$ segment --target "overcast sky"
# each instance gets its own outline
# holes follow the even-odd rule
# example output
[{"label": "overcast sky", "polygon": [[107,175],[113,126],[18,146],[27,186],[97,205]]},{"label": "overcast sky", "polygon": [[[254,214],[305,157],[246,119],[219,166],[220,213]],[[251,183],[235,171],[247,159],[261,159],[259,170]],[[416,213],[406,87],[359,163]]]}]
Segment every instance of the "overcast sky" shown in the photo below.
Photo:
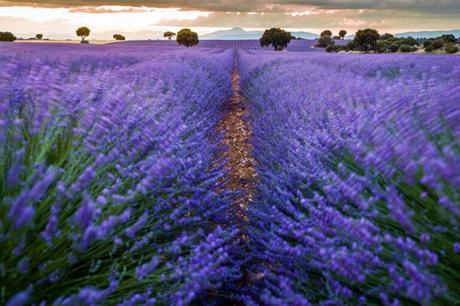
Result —
[{"label": "overcast sky", "polygon": [[184,0],[174,1],[162,0],[156,1],[118,0],[114,1],[98,0],[75,1],[57,0],[32,1],[28,0],[0,1],[0,31],[11,31],[18,35],[25,36],[40,32],[51,38],[73,38],[76,27],[83,25],[92,28],[92,38],[109,38],[113,32],[131,33],[130,38],[155,38],[164,30],[176,30],[182,27],[192,27],[201,34],[219,29],[238,26],[248,29],[261,29],[274,26],[297,30],[303,30],[317,33],[326,28],[335,31],[344,28],[350,33],[360,28],[369,27],[376,28],[382,32],[397,32],[413,30],[447,30],[460,28],[460,0],[277,0],[271,1],[249,0],[222,0],[214,1],[206,0],[198,1]]}]

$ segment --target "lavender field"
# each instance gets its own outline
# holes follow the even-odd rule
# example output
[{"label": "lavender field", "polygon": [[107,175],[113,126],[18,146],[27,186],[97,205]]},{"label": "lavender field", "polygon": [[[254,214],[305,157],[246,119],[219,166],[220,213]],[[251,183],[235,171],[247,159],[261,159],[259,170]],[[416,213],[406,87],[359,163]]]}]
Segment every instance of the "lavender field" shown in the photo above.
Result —
[{"label": "lavender field", "polygon": [[[0,44],[0,305],[16,306],[25,305],[460,305],[460,57],[455,55],[382,55],[328,54],[313,48],[313,41],[297,40],[284,52],[272,52],[253,41],[204,41],[194,48],[179,47],[170,41],[130,42],[105,45],[29,44]],[[247,171],[243,155],[230,152],[241,146],[250,148],[256,174],[247,178],[231,172]],[[232,140],[237,130],[242,130],[245,136]],[[229,185],[230,177],[238,182]]]}]

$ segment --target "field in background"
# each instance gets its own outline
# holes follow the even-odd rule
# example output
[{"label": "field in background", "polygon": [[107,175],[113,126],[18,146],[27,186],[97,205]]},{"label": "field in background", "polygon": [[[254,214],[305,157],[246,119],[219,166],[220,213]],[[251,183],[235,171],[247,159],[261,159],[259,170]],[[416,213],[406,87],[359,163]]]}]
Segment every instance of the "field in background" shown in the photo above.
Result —
[{"label": "field in background", "polygon": [[[251,50],[265,50],[269,51],[273,48],[262,48],[258,40],[201,40],[197,47],[208,48],[238,49]],[[160,48],[167,47],[177,47],[177,43],[173,40],[169,41],[169,40],[122,41],[104,40],[90,40],[90,44],[97,45],[103,45],[115,43],[119,43],[129,45],[143,46],[160,47]],[[287,51],[303,52],[324,52],[324,49],[314,47],[316,40],[292,40],[287,49]],[[28,43],[61,44],[80,44],[80,40],[22,40],[15,43]],[[337,41],[338,45],[347,41]]]},{"label": "field in background", "polygon": [[[80,44],[80,40],[16,40],[15,43],[43,43],[47,44],[49,43],[54,44],[52,43],[57,43],[62,44],[60,43],[71,44]],[[98,45],[103,44],[105,44],[116,43],[120,41],[108,40],[91,40],[90,43]]]}]

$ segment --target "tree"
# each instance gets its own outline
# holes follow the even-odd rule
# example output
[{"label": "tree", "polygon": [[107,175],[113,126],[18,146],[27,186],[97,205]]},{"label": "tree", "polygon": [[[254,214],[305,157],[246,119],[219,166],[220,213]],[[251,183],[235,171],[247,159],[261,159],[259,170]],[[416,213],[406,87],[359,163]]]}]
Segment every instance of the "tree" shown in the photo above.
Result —
[{"label": "tree", "polygon": [[389,51],[390,50],[390,46],[388,41],[384,40],[378,40],[377,43],[376,48],[377,52],[381,53],[385,53]]},{"label": "tree", "polygon": [[345,45],[344,48],[347,51],[353,51],[356,47],[353,41],[349,41],[351,42],[347,42],[349,43]]},{"label": "tree", "polygon": [[114,33],[113,38],[118,41],[123,41],[125,40],[125,36],[124,36],[120,34],[115,34]]},{"label": "tree", "polygon": [[444,45],[444,41],[445,42],[442,38],[438,38],[438,39],[433,40],[430,46],[431,46],[433,50],[435,50],[442,49]]},{"label": "tree", "polygon": [[397,42],[393,42],[389,47],[389,51],[394,53],[398,51],[400,47],[400,46]]},{"label": "tree", "polygon": [[261,38],[260,39],[260,45],[263,47],[268,47],[272,45],[275,51],[280,51],[286,48],[287,46],[290,42],[292,38],[292,37],[291,33],[279,28],[270,28],[272,29],[265,30]]},{"label": "tree", "polygon": [[412,46],[407,44],[402,44],[399,49],[401,53],[407,53],[412,52],[416,50],[417,49]]},{"label": "tree", "polygon": [[423,47],[425,48],[431,45],[433,41],[433,39],[428,39],[424,41],[423,42]]},{"label": "tree", "polygon": [[36,36],[36,39],[41,40],[43,38],[43,34],[36,34],[35,38]]},{"label": "tree", "polygon": [[194,32],[189,29],[182,29],[177,33],[176,40],[179,45],[183,45],[187,47],[190,47],[198,44],[199,43],[198,34]]},{"label": "tree", "polygon": [[326,30],[322,31],[320,35],[321,37],[326,36],[332,36],[332,32],[329,30]]},{"label": "tree", "polygon": [[452,34],[445,34],[437,38],[439,39],[443,39],[446,43],[450,42],[451,43],[456,43],[457,41],[456,37]]},{"label": "tree", "polygon": [[406,38],[402,38],[399,40],[400,44],[404,44],[412,46],[416,46],[420,44],[418,42],[415,38],[411,37],[404,37]]},{"label": "tree", "polygon": [[389,40],[394,38],[394,36],[393,35],[389,33],[384,33],[386,34],[381,35],[379,39],[380,40]]},{"label": "tree", "polygon": [[164,33],[163,36],[163,37],[167,37],[170,41],[172,38],[172,37],[176,35],[174,32],[168,31]]},{"label": "tree", "polygon": [[76,35],[82,38],[82,42],[86,40],[86,39],[90,34],[90,29],[86,27],[81,27],[76,30]]},{"label": "tree", "polygon": [[327,45],[325,49],[325,51],[329,53],[334,52],[336,51],[335,46],[331,44],[332,45]]},{"label": "tree", "polygon": [[318,38],[318,42],[315,46],[315,47],[324,48],[328,46],[329,45],[334,45],[334,41],[332,40],[331,36],[326,35],[324,36],[320,36],[322,37]]},{"label": "tree", "polygon": [[377,41],[380,37],[380,36],[377,30],[367,28],[367,29],[357,31],[354,40],[354,44],[362,51],[368,51],[375,50],[377,46]]},{"label": "tree", "polygon": [[444,48],[446,52],[446,53],[451,54],[457,53],[459,50],[459,48],[454,44],[456,43],[449,42],[445,44]]},{"label": "tree", "polygon": [[347,31],[345,30],[340,30],[339,33],[339,35],[341,38],[343,40],[347,33]]},{"label": "tree", "polygon": [[0,32],[0,41],[4,41],[11,42],[15,41],[17,39],[16,36],[15,36],[10,32]]},{"label": "tree", "polygon": [[429,46],[425,47],[425,52],[426,52],[430,53],[434,51],[434,49],[431,45],[427,45]]}]

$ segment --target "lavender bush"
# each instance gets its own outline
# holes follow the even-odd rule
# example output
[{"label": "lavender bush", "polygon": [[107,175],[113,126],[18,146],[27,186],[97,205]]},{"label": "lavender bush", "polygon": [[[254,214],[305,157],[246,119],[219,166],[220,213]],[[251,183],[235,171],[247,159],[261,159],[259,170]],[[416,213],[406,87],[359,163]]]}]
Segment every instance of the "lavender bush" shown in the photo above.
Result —
[{"label": "lavender bush", "polygon": [[229,251],[234,243],[235,230],[227,225],[225,210],[229,204],[229,195],[221,191],[220,181],[224,174],[223,165],[216,162],[218,136],[212,132],[220,117],[220,105],[230,94],[230,72],[233,62],[232,51],[197,52],[186,50],[145,49],[118,46],[114,48],[90,46],[54,45],[11,45],[0,57],[0,211],[0,304],[9,306],[26,305],[96,305],[103,304],[140,305],[167,304],[184,305],[201,299],[212,300],[207,294],[238,277],[238,267],[229,259]]},{"label": "lavender bush", "polygon": [[254,262],[249,268],[257,281],[243,298],[247,302],[267,305],[412,304],[430,304],[455,305],[460,299],[460,140],[460,114],[458,104],[460,100],[460,59],[453,57],[419,56],[375,56],[272,54],[240,51],[240,70],[243,75],[245,93],[250,101],[254,133],[254,153],[257,159],[260,178],[257,201],[250,208],[248,235]]}]

